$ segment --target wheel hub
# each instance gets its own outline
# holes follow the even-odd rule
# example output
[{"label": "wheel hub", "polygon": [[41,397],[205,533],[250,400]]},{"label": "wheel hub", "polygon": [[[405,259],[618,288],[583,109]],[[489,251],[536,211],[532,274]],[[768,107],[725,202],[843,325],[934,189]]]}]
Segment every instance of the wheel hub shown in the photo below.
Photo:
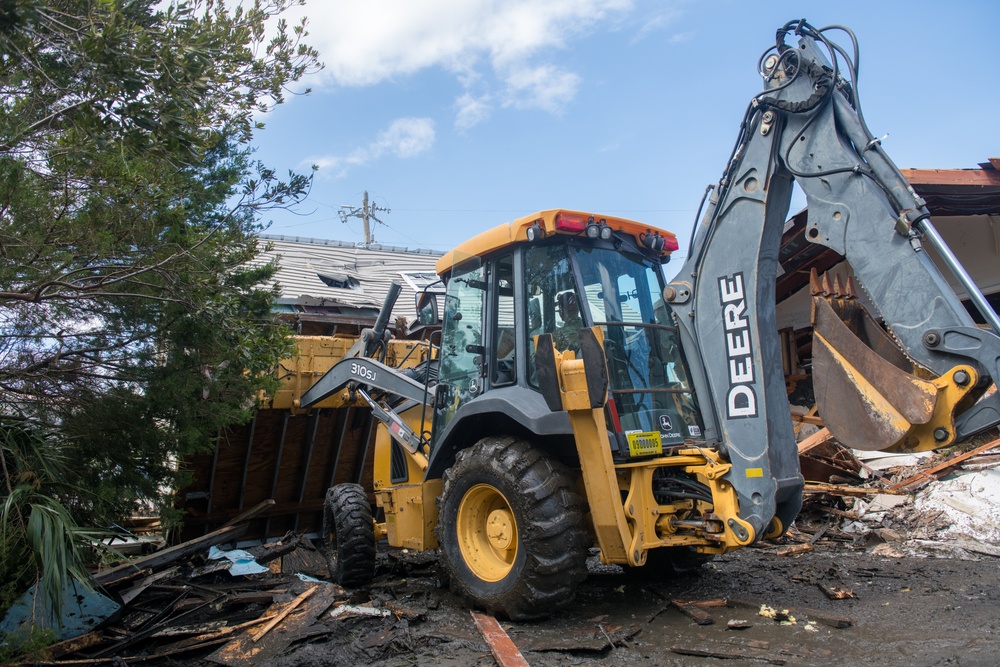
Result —
[{"label": "wheel hub", "polygon": [[503,550],[509,548],[513,537],[513,518],[508,510],[502,509],[497,509],[490,513],[487,523],[487,534],[491,544],[494,548]]},{"label": "wheel hub", "polygon": [[518,551],[517,523],[512,509],[502,492],[490,484],[476,484],[464,494],[459,506],[455,526],[460,550],[466,567],[479,579],[490,582],[500,581],[507,576],[513,567]]}]

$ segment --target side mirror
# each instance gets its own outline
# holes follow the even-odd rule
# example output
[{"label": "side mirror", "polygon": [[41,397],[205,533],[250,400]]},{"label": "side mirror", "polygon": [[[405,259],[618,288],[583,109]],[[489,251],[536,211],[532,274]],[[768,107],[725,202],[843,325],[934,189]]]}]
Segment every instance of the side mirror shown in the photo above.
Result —
[{"label": "side mirror", "polygon": [[418,292],[415,297],[417,314],[417,323],[423,325],[436,325],[440,323],[437,296],[434,292]]}]

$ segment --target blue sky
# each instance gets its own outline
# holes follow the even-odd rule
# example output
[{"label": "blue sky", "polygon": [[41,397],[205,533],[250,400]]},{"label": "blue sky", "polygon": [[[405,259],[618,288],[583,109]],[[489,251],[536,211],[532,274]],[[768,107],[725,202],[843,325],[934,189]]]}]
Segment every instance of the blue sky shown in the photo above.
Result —
[{"label": "blue sky", "polygon": [[[362,242],[362,221],[340,222],[339,205],[360,206],[364,190],[378,206],[391,209],[373,229],[375,242],[443,251],[492,226],[545,208],[570,208],[636,219],[678,233],[682,256],[704,187],[717,181],[732,147],[745,106],[761,85],[756,69],[758,56],[773,43],[775,30],[790,19],[805,18],[816,27],[842,23],[856,32],[860,43],[860,95],[868,124],[899,167],[970,168],[1000,154],[1000,71],[994,54],[1000,27],[1000,2],[993,0],[938,2],[890,0],[750,3],[743,0],[309,0],[299,14],[310,17],[308,42],[318,48],[326,68],[306,82],[313,93],[292,98],[262,119],[267,128],[256,137],[259,158],[280,170],[307,171],[312,163],[320,166],[309,199],[292,212],[276,212],[267,233]],[[833,40],[847,46],[847,35],[836,33]]]}]

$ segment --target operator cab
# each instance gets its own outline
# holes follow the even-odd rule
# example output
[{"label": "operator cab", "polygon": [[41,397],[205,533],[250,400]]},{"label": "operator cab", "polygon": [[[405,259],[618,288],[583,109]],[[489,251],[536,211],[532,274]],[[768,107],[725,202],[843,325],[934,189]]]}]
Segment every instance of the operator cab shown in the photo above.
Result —
[{"label": "operator cab", "polygon": [[702,441],[703,425],[669,306],[662,297],[665,283],[661,268],[677,244],[672,235],[629,221],[564,211],[545,211],[479,235],[440,260],[439,273],[448,277],[441,337],[439,382],[432,439],[436,444],[454,419],[495,390],[510,389],[504,395],[514,399],[527,389],[543,404],[535,364],[536,336],[550,333],[556,349],[580,352],[580,329],[597,325],[603,329],[609,384],[606,421],[614,437],[610,437],[616,460],[655,455],[687,441]]}]

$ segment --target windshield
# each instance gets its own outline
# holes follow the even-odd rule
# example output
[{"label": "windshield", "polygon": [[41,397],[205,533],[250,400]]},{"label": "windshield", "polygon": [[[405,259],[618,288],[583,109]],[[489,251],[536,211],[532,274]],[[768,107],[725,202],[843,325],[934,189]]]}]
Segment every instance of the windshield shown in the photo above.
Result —
[{"label": "windshield", "polygon": [[610,416],[618,431],[631,435],[628,439],[631,455],[659,453],[649,443],[659,441],[664,446],[682,443],[685,438],[702,439],[702,425],[694,393],[690,385],[671,308],[662,298],[664,283],[659,265],[636,254],[592,247],[572,247],[570,253],[574,259],[589,323],[603,327],[610,386]]}]

